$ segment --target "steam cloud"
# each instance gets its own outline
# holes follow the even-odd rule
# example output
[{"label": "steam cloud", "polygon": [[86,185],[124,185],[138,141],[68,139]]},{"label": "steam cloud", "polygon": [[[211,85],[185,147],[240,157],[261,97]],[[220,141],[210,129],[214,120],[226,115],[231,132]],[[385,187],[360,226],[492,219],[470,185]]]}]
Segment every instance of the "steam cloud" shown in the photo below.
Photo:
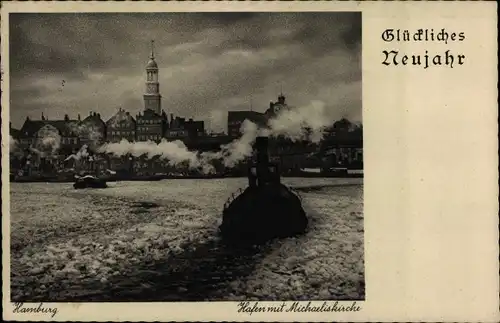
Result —
[{"label": "steam cloud", "polygon": [[228,112],[225,112],[221,110],[214,110],[210,112],[209,119],[209,127],[211,131],[218,132],[223,132],[225,128],[226,114]]},{"label": "steam cloud", "polygon": [[118,143],[109,143],[105,144],[98,149],[98,152],[105,153],[110,153],[119,156],[123,156],[129,154],[135,157],[145,155],[150,159],[156,156],[170,160],[174,165],[182,162],[188,162],[192,167],[196,167],[198,161],[196,153],[189,151],[182,141],[177,141],[169,142],[164,139],[158,144],[152,141],[142,142],[129,142],[125,139],[122,139],[122,141]]},{"label": "steam cloud", "polygon": [[10,135],[9,142],[9,148],[11,152],[15,151],[18,145],[17,141]]},{"label": "steam cloud", "polygon": [[91,146],[95,146],[101,141],[102,137],[102,133],[99,128],[99,127],[92,123],[87,124],[85,123],[70,123],[68,126],[72,132],[81,138],[85,138]]},{"label": "steam cloud", "polygon": [[119,157],[124,156],[129,154],[134,157],[147,156],[148,160],[154,157],[158,157],[161,159],[168,160],[169,165],[175,166],[184,165],[191,169],[198,169],[207,174],[213,172],[214,168],[210,163],[206,157],[207,155],[203,156],[197,152],[189,151],[183,142],[178,140],[176,141],[170,142],[164,139],[158,144],[152,141],[132,143],[123,138],[119,143],[108,143],[103,145],[96,150],[100,153],[109,153]]},{"label": "steam cloud", "polygon": [[332,120],[328,118],[325,112],[325,103],[318,101],[314,101],[308,106],[294,109],[294,108],[284,110],[275,118],[269,120],[268,124],[269,128],[265,130],[262,134],[266,134],[269,136],[283,136],[293,141],[302,140],[318,143],[323,138],[323,132],[325,128],[332,125]]},{"label": "steam cloud", "polygon": [[[117,143],[106,143],[101,146],[95,147],[95,152],[110,154],[119,157],[130,155],[134,157],[159,158],[166,161],[173,166],[185,166],[191,169],[196,169],[206,174],[215,171],[213,163],[219,160],[226,168],[233,168],[240,162],[251,156],[253,151],[253,144],[258,136],[281,137],[294,141],[305,141],[316,143],[322,139],[325,128],[331,126],[334,120],[326,114],[324,102],[315,101],[307,106],[296,108],[287,108],[282,110],[273,118],[268,121],[267,126],[260,128],[253,122],[245,120],[241,127],[242,137],[226,145],[222,145],[219,152],[206,152],[190,151],[182,141],[168,141],[164,138],[159,144],[151,141],[143,142],[129,142],[125,139]],[[38,146],[30,148],[40,156],[48,151],[53,153],[60,145],[61,138],[55,128],[46,127],[39,134]],[[90,144],[95,144],[102,138],[99,130],[96,126],[81,124],[74,124],[70,127],[76,134],[85,136],[90,140]],[[69,156],[66,161],[71,159],[78,160],[89,156],[88,146],[84,144],[77,153]],[[114,121],[119,122],[124,120],[128,117],[124,113]],[[11,147],[15,144],[15,140],[11,139]]]},{"label": "steam cloud", "polygon": [[57,129],[51,126],[45,126],[38,131],[36,140],[30,150],[35,153],[42,157],[50,156],[54,155],[56,151],[60,148],[61,142],[61,137]]},{"label": "steam cloud", "polygon": [[313,101],[310,105],[298,108],[283,109],[273,118],[269,120],[266,127],[258,129],[257,125],[247,120],[243,123],[241,128],[242,136],[241,138],[221,147],[221,156],[226,167],[232,167],[252,154],[252,146],[257,136],[261,136],[276,137],[280,136],[295,141],[307,141],[317,143],[322,139],[325,128],[332,125],[333,120],[326,115],[324,103],[319,101]]},{"label": "steam cloud", "polygon": [[23,156],[23,152],[17,140],[10,135],[9,142],[9,153],[14,156],[18,157],[22,157]]},{"label": "steam cloud", "polygon": [[150,159],[156,156],[168,160],[171,165],[185,164],[192,169],[200,169],[205,173],[212,172],[214,168],[212,164],[213,160],[221,160],[225,167],[233,167],[248,157],[252,155],[252,146],[257,136],[284,137],[293,141],[304,140],[316,143],[321,140],[325,128],[332,125],[333,120],[326,115],[324,103],[316,101],[305,107],[285,109],[267,123],[267,127],[259,128],[255,123],[245,120],[241,127],[242,137],[226,145],[221,146],[221,150],[215,153],[209,152],[201,153],[194,151],[189,151],[182,141],[169,142],[164,139],[158,144],[150,141],[144,142],[131,143],[126,140],[116,143],[105,144],[98,149],[99,152],[112,154],[116,156],[123,156],[128,154],[137,157],[145,155]]},{"label": "steam cloud", "polygon": [[239,162],[252,155],[252,146],[255,140],[259,133],[259,130],[256,124],[245,119],[241,127],[242,136],[238,139],[226,145],[223,145],[217,157],[222,158],[224,166],[229,167],[233,167]]},{"label": "steam cloud", "polygon": [[76,154],[73,154],[67,157],[64,161],[69,161],[67,160],[73,159],[78,161],[89,156],[88,150],[88,146],[87,145],[83,145]]}]

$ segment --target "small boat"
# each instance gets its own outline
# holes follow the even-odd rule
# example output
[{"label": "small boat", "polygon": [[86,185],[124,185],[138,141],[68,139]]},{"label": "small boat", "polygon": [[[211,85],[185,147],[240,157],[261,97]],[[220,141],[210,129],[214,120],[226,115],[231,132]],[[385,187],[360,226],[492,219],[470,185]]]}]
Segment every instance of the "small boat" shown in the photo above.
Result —
[{"label": "small boat", "polygon": [[91,175],[87,175],[82,177],[77,177],[77,178],[73,186],[75,189],[94,188],[106,188],[108,187],[105,180],[97,178],[97,177]]}]

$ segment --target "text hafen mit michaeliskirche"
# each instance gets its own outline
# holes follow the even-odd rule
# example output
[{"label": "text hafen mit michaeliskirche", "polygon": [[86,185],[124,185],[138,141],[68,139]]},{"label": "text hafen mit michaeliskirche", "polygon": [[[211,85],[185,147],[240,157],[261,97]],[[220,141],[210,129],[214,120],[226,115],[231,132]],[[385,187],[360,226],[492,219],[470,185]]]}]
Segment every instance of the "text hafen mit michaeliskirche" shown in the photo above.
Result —
[{"label": "text hafen mit michaeliskirche", "polygon": [[263,313],[296,312],[357,312],[361,310],[361,307],[354,301],[348,305],[344,304],[340,304],[337,300],[333,303],[324,301],[321,305],[315,305],[310,301],[306,303],[296,301],[287,306],[287,303],[283,302],[279,305],[259,305],[259,302],[252,302],[247,301],[238,303],[238,312],[250,314],[257,313]]}]

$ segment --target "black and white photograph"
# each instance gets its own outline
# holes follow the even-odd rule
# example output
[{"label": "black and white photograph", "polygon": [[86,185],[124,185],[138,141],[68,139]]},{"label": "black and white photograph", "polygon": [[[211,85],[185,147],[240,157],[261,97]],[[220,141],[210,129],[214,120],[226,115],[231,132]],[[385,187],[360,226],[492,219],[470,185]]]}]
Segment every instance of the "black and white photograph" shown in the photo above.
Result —
[{"label": "black and white photograph", "polygon": [[9,60],[7,77],[9,81],[10,243],[10,302],[180,302],[225,301],[364,301],[365,297],[362,82],[362,12],[267,12],[9,13]]}]

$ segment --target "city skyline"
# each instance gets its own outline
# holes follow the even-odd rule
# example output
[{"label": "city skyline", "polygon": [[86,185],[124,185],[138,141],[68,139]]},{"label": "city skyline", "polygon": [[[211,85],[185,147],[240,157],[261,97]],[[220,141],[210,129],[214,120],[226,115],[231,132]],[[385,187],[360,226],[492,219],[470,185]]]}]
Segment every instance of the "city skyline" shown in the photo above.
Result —
[{"label": "city skyline", "polygon": [[[103,119],[107,121],[120,107],[134,115],[144,110],[143,98],[146,76],[145,67],[149,57],[151,40],[155,40],[155,54],[159,67],[160,92],[163,98],[162,107],[166,113],[205,121],[210,131],[226,131],[227,110],[251,110],[263,112],[282,90],[292,106],[306,105],[314,100],[324,101],[332,119],[346,117],[353,121],[361,121],[361,15],[357,13],[173,13],[167,14],[16,14],[10,16],[11,36],[10,60],[11,122],[19,129],[27,116],[38,120],[43,112],[49,119],[62,119],[66,113],[75,119],[78,113],[84,117],[91,111],[100,113]],[[59,37],[47,37],[56,33]]]}]

